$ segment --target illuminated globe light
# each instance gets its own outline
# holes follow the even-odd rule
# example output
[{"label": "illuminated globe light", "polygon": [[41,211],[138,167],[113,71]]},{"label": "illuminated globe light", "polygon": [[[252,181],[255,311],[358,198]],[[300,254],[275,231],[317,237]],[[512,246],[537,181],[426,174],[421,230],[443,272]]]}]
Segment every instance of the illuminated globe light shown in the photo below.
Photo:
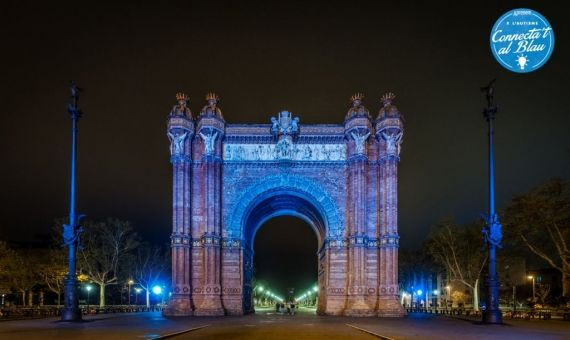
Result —
[{"label": "illuminated globe light", "polygon": [[420,289],[417,290],[417,295],[422,295],[423,291]]},{"label": "illuminated globe light", "polygon": [[142,289],[137,287],[136,289],[135,287],[135,291],[137,294],[141,292],[142,290]]},{"label": "illuminated globe light", "polygon": [[436,296],[439,294],[438,290],[434,290],[433,293],[433,295],[437,295]]},{"label": "illuminated globe light", "polygon": [[163,294],[162,293],[162,288],[160,286],[156,285],[152,288],[152,292],[157,295]]},{"label": "illuminated globe light", "polygon": [[92,290],[93,287],[90,285],[88,285],[85,287],[88,292]]},{"label": "illuminated globe light", "polygon": [[261,285],[259,288],[258,286],[258,291],[263,292],[264,290],[264,289]]},{"label": "illuminated globe light", "polygon": [[318,292],[318,287],[316,286],[314,286],[313,289],[314,292]]}]

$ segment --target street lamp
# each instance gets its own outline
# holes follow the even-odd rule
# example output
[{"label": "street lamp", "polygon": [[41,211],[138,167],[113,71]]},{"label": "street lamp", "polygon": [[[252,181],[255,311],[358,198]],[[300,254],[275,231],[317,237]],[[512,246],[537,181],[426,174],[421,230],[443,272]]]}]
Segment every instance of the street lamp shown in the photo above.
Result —
[{"label": "street lamp", "polygon": [[535,277],[531,275],[530,274],[527,278],[530,280],[532,280],[532,300],[534,303],[535,299]]},{"label": "street lamp", "polygon": [[135,283],[134,282],[131,278],[129,281],[128,279],[128,305],[131,305],[131,299],[130,301],[131,295],[131,285]]},{"label": "street lamp", "polygon": [[90,285],[86,285],[87,297],[87,310],[89,314],[90,304],[90,291],[91,291],[93,287]]},{"label": "street lamp", "polygon": [[452,304],[451,290],[451,287],[452,286],[448,285],[445,287],[447,291],[446,302],[445,300],[446,304],[446,311],[448,307],[448,304],[447,299],[448,297]]},{"label": "street lamp", "polygon": [[77,123],[82,113],[78,106],[80,88],[73,82],[70,87],[71,93],[71,101],[68,105],[68,111],[70,115],[72,125],[71,128],[71,156],[70,179],[70,190],[69,217],[68,224],[63,224],[63,243],[68,252],[68,271],[64,281],[64,306],[61,316],[61,321],[81,321],[82,317],[78,297],[78,284],[76,276],[76,254],[79,236],[81,229],[78,224],[83,215],[76,215],[76,165],[77,143]]},{"label": "street lamp", "polygon": [[138,295],[142,290],[141,288],[137,287],[135,289],[135,304],[138,305]]},{"label": "street lamp", "polygon": [[156,285],[152,287],[152,292],[156,295],[160,295],[161,297],[162,304],[164,304],[164,299],[163,290],[161,286],[157,285]]},{"label": "street lamp", "polygon": [[486,283],[488,291],[486,297],[486,308],[482,320],[484,323],[493,324],[502,324],[502,314],[499,308],[499,281],[496,268],[496,249],[501,246],[502,236],[502,229],[498,215],[495,211],[494,159],[494,122],[497,111],[497,107],[494,102],[494,84],[495,80],[492,80],[489,85],[481,89],[486,94],[487,106],[483,112],[488,124],[488,148],[489,170],[489,210],[487,218],[487,225],[482,230],[487,244],[488,252],[488,275]]}]

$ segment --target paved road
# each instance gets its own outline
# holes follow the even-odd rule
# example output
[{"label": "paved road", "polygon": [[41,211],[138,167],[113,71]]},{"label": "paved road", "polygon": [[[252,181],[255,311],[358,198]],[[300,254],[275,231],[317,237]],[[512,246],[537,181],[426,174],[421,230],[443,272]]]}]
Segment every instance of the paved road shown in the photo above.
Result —
[{"label": "paved road", "polygon": [[278,339],[297,340],[318,338],[329,339],[374,339],[374,336],[349,326],[347,324],[393,339],[478,339],[570,339],[570,322],[552,320],[508,321],[504,326],[489,326],[479,325],[472,322],[449,317],[421,314],[412,314],[405,318],[395,319],[332,317],[320,317],[315,315],[313,311],[305,310],[294,316],[276,314],[273,310],[262,310],[253,315],[238,317],[208,318],[204,317],[163,318],[159,312],[130,314],[118,314],[91,316],[86,317],[86,321],[78,324],[72,323],[62,323],[54,319],[15,321],[0,322],[0,339],[102,339],[106,340],[121,339],[152,339],[161,336],[203,326],[207,327],[174,336],[171,339]]}]

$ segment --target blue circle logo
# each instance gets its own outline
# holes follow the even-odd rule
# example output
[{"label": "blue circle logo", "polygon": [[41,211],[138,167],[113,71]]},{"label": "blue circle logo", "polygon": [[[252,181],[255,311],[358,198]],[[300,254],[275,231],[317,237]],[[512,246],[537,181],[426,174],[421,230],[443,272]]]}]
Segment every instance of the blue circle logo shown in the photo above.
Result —
[{"label": "blue circle logo", "polygon": [[495,58],[502,66],[511,71],[519,73],[526,73],[534,71],[544,65],[550,57],[554,48],[554,34],[550,23],[540,13],[529,9],[521,8],[512,10],[502,15],[495,24],[491,32],[490,40],[491,50]]}]

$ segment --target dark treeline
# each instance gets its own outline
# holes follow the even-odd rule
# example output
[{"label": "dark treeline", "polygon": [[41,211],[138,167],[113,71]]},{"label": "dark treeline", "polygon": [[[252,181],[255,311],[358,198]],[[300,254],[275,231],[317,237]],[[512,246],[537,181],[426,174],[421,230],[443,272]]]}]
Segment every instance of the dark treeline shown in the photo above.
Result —
[{"label": "dark treeline", "polygon": [[[554,306],[565,305],[570,298],[570,181],[560,179],[552,179],[523,194],[515,196],[507,207],[499,211],[503,230],[503,243],[499,253],[499,273],[501,281],[501,303],[509,305],[515,302],[517,294],[516,289],[527,291],[531,288],[534,278],[536,291],[535,296],[522,299],[529,305],[549,305]],[[436,294],[446,295],[446,299],[457,300],[466,305],[472,304],[474,309],[478,310],[480,293],[484,294],[484,282],[487,271],[487,254],[482,230],[485,225],[483,218],[463,225],[458,224],[451,217],[434,224],[420,251],[402,251],[400,258],[400,283],[404,291],[414,291],[410,288],[430,282]]]},{"label": "dark treeline", "polygon": [[[150,292],[154,284],[167,287],[169,282],[170,262],[169,248],[165,246],[158,246],[142,241],[129,222],[111,218],[103,221],[85,221],[82,225],[83,231],[80,238],[80,246],[77,252],[77,275],[81,289],[92,286],[91,301],[103,307],[106,303],[117,304],[126,304],[131,296],[141,293],[140,302],[150,305]],[[0,240],[0,292],[8,303],[27,306],[50,304],[61,305],[63,296],[63,281],[67,273],[67,251],[62,246],[61,230],[64,219],[55,220],[52,230],[52,239],[47,247],[17,247]],[[85,297],[84,291],[79,295]]]}]

